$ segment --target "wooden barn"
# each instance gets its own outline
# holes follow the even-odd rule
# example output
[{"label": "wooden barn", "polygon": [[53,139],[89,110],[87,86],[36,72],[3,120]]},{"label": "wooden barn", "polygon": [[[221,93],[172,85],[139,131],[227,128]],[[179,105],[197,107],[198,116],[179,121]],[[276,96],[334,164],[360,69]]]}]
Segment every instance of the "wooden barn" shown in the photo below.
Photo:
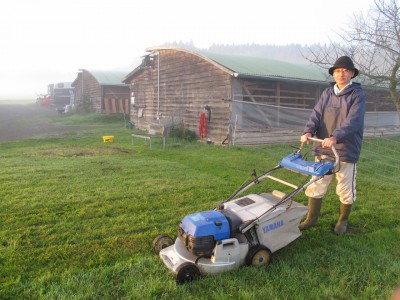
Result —
[{"label": "wooden barn", "polygon": [[77,111],[86,112],[90,112],[110,114],[115,114],[124,113],[129,114],[130,110],[130,92],[129,85],[123,83],[122,81],[128,72],[105,71],[81,69],[77,75],[77,78],[73,81],[72,86],[75,87],[75,106]]},{"label": "wooden barn", "polygon": [[[254,144],[276,141],[283,141],[299,136],[309,114],[323,90],[329,84],[328,71],[313,66],[293,64],[256,57],[224,55],[171,47],[157,47],[147,49],[148,54],[144,56],[141,64],[124,78],[123,82],[130,85],[131,95],[131,121],[135,127],[152,133],[164,131],[171,126],[180,126],[194,131],[205,140],[210,140],[215,143]],[[389,98],[386,90],[369,89],[368,110],[372,112],[385,112],[393,116],[394,107]],[[383,127],[388,124],[378,124]]]}]

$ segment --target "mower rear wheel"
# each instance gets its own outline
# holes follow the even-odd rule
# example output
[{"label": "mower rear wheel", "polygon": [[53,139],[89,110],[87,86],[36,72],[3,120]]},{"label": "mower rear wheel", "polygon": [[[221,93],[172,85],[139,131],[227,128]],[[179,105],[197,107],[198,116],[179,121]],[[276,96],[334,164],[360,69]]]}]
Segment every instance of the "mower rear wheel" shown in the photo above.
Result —
[{"label": "mower rear wheel", "polygon": [[174,240],[169,236],[165,234],[163,234],[158,236],[153,240],[152,245],[153,252],[158,255],[162,249],[163,249],[173,244],[174,244]]},{"label": "mower rear wheel", "polygon": [[269,249],[264,246],[260,245],[255,245],[249,249],[248,253],[246,257],[246,265],[251,266],[268,266],[271,260],[271,253]]},{"label": "mower rear wheel", "polygon": [[185,262],[177,268],[175,275],[176,283],[179,284],[183,284],[192,281],[197,278],[201,275],[199,268],[193,263],[187,262]]}]

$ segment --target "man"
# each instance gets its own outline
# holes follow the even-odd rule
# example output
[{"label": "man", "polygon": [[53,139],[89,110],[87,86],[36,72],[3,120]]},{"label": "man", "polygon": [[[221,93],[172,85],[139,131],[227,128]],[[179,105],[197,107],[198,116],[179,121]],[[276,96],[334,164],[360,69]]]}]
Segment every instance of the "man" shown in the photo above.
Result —
[{"label": "man", "polygon": [[[360,84],[352,81],[359,73],[350,58],[344,55],[336,60],[334,66],[329,69],[329,74],[333,76],[335,82],[323,91],[306,124],[300,142],[308,142],[308,138],[314,136],[324,141],[316,144],[313,149],[316,159],[326,156],[333,160],[333,154],[330,148],[334,146],[340,158],[340,163],[336,171],[335,176],[337,181],[336,192],[340,200],[340,212],[338,221],[334,229],[335,234],[340,234],[347,231],[348,219],[352,206],[356,199],[356,163],[359,159],[362,143],[364,125],[365,105],[365,94]],[[316,226],[322,203],[322,199],[326,193],[329,185],[333,179],[333,175],[327,175],[309,186],[304,193],[309,197],[308,201],[309,211],[305,221],[298,226],[301,230]]]}]

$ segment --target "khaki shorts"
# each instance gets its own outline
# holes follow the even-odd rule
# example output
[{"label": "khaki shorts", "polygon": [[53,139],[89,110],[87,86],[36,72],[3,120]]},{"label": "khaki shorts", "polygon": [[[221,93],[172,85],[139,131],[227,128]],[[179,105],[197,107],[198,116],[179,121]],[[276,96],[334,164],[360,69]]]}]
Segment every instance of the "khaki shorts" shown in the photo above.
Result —
[{"label": "khaki shorts", "polygon": [[356,198],[356,177],[357,171],[355,163],[349,163],[341,162],[339,170],[335,174],[331,175],[327,175],[308,186],[305,192],[306,196],[314,198],[323,198],[327,192],[329,186],[333,178],[333,175],[335,175],[337,182],[336,193],[339,197],[341,202],[345,204],[351,204],[355,202]]}]

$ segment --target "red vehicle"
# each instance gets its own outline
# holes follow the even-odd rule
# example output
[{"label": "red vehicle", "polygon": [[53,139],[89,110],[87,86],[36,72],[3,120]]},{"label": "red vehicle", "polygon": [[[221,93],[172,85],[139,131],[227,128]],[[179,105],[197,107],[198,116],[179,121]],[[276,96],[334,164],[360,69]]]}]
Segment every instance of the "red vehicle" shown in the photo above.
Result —
[{"label": "red vehicle", "polygon": [[43,106],[46,107],[50,106],[50,105],[52,101],[51,95],[47,94],[46,95],[40,94],[36,101],[36,102],[39,106]]}]

